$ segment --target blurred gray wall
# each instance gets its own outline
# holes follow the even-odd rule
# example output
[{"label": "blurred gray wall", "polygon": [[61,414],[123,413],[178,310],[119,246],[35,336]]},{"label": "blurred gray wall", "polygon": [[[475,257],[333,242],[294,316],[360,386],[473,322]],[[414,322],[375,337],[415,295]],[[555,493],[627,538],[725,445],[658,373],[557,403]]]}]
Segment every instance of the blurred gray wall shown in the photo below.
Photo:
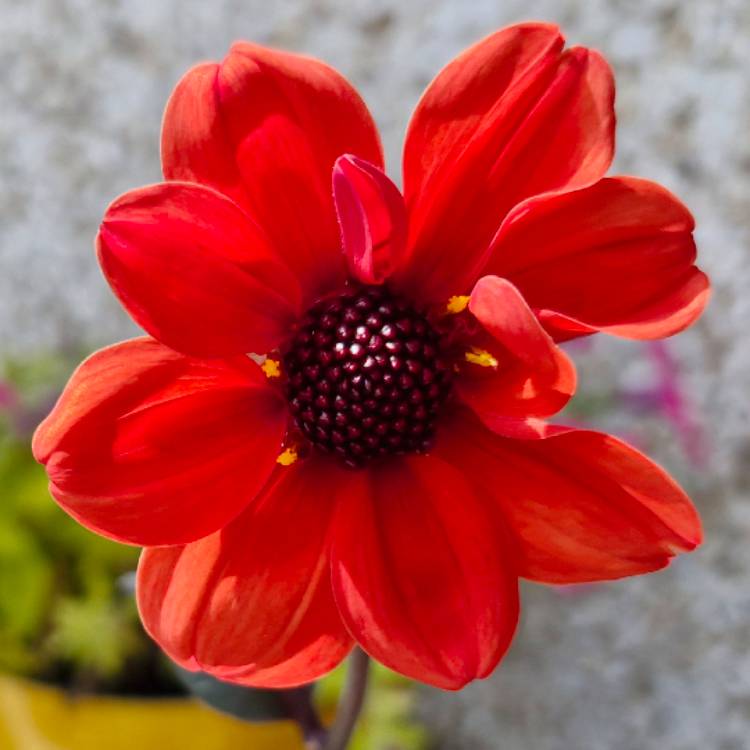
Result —
[{"label": "blurred gray wall", "polygon": [[[162,107],[177,78],[195,61],[222,57],[233,38],[246,38],[323,57],[350,77],[365,95],[384,136],[391,172],[396,176],[403,128],[422,88],[442,65],[466,45],[505,23],[532,18],[558,21],[571,41],[600,48],[614,65],[618,83],[618,155],[615,170],[659,180],[678,193],[696,213],[702,264],[713,276],[716,296],[702,323],[673,344],[690,394],[705,426],[712,454],[708,466],[698,468],[681,454],[671,433],[655,425],[648,446],[693,492],[706,520],[707,542],[702,550],[653,577],[563,594],[543,587],[526,586],[524,623],[511,655],[492,679],[454,696],[425,691],[422,710],[446,748],[501,748],[505,750],[741,750],[750,746],[750,508],[748,497],[750,397],[750,2],[746,0],[388,0],[384,2],[345,0],[0,0],[0,357],[83,342],[90,347],[130,335],[134,331],[101,279],[91,243],[104,206],[121,191],[159,179],[158,136]],[[582,356],[581,391],[639,378],[642,351],[635,345],[612,341]],[[604,415],[600,424],[630,430],[627,418]]]}]

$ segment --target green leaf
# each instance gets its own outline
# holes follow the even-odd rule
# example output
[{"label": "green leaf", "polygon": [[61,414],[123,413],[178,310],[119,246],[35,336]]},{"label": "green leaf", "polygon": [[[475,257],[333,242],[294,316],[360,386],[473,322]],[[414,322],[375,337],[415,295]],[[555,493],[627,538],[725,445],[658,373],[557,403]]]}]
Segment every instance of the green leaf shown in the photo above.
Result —
[{"label": "green leaf", "polygon": [[250,688],[221,681],[205,673],[199,672],[190,672],[175,665],[174,668],[179,679],[192,694],[216,710],[250,722],[263,722],[291,718],[283,694],[292,691],[271,690]]}]

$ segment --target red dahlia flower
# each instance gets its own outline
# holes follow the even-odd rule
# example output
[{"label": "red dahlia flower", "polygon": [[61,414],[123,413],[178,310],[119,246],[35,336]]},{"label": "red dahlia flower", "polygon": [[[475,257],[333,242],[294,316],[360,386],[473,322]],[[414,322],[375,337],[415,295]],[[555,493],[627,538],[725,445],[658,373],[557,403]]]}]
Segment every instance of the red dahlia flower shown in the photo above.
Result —
[{"label": "red dahlia flower", "polygon": [[66,511],[98,534],[145,547],[138,573],[138,601],[145,628],[177,663],[241,684],[281,687],[312,681],[338,664],[356,642],[377,660],[410,677],[452,690],[491,672],[509,645],[518,617],[518,577],[557,583],[610,579],[656,570],[700,542],[700,522],[686,495],[664,471],[635,450],[605,434],[546,425],[575,392],[575,369],[557,342],[598,331],[645,340],[674,334],[696,320],[708,299],[709,281],[696,267],[690,212],[663,187],[635,177],[603,177],[613,156],[614,124],[612,71],[597,52],[565,44],[556,26],[531,23],[502,29],[460,55],[433,80],[413,113],[404,150],[403,195],[385,175],[377,130],[362,100],[338,73],[316,60],[237,42],[223,62],[200,64],[183,77],[167,104],[161,139],[165,182],[128,192],[108,208],[96,242],[103,272],[126,309],[149,335],[100,350],[82,364],[34,438],[34,454],[49,472],[52,494]]}]

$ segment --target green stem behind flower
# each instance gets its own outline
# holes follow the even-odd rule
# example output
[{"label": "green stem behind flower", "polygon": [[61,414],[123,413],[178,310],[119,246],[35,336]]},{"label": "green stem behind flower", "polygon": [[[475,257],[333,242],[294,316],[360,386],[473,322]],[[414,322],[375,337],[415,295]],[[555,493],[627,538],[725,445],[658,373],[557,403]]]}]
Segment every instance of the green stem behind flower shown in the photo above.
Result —
[{"label": "green stem behind flower", "polygon": [[345,683],[333,725],[322,743],[317,739],[312,739],[307,744],[308,750],[343,750],[347,748],[363,706],[367,685],[369,669],[369,658],[366,653],[359,648],[355,648],[350,657]]}]

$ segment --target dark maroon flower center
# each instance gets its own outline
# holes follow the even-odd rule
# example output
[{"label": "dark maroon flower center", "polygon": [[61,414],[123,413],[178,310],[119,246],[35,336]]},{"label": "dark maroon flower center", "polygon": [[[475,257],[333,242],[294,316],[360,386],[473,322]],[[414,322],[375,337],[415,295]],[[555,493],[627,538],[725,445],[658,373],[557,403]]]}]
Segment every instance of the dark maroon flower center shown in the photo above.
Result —
[{"label": "dark maroon flower center", "polygon": [[379,456],[427,451],[430,447],[436,416],[450,389],[452,371],[448,357],[441,351],[440,337],[425,315],[383,287],[361,287],[319,301],[309,310],[282,361],[287,375],[287,394],[296,425],[305,437],[317,448],[336,454],[350,467],[359,467]]}]

